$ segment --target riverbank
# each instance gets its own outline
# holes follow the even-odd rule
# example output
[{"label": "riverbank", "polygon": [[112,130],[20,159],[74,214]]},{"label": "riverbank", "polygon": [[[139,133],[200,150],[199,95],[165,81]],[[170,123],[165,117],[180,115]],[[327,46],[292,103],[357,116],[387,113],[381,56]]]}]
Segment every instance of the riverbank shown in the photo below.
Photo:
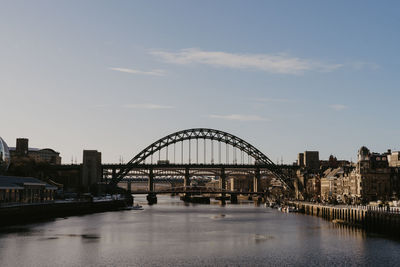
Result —
[{"label": "riverbank", "polygon": [[33,222],[49,219],[87,214],[118,210],[125,207],[129,204],[126,199],[120,198],[122,199],[95,201],[88,200],[84,201],[60,201],[45,203],[23,204],[5,206],[0,208],[0,226],[6,226],[18,224],[32,223]]},{"label": "riverbank", "polygon": [[318,204],[302,202],[293,201],[288,203],[288,204],[296,207],[299,212],[309,215],[320,217],[335,223],[361,228],[368,231],[385,234],[394,237],[400,238],[400,213],[396,212],[386,211],[383,209],[372,209],[367,207],[355,206],[329,206]]}]

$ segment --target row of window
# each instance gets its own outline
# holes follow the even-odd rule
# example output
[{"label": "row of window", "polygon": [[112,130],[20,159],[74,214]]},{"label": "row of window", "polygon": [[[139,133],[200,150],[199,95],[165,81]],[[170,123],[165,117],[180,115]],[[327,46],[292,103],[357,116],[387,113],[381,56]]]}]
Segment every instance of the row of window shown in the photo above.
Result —
[{"label": "row of window", "polygon": [[54,191],[52,190],[29,189],[28,189],[0,189],[0,203],[37,203],[54,200]]}]

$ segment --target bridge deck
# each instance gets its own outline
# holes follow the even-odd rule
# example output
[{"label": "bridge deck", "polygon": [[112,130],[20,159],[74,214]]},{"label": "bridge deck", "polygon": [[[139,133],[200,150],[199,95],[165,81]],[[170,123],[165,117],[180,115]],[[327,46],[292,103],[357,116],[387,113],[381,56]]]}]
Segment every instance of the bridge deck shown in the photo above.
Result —
[{"label": "bridge deck", "polygon": [[247,194],[256,195],[265,194],[265,192],[247,192],[227,191],[187,191],[181,190],[177,191],[173,190],[167,190],[163,191],[133,191],[130,193],[134,195],[137,194],[170,194],[174,193],[181,194],[187,193],[194,194],[236,194],[249,195]]}]

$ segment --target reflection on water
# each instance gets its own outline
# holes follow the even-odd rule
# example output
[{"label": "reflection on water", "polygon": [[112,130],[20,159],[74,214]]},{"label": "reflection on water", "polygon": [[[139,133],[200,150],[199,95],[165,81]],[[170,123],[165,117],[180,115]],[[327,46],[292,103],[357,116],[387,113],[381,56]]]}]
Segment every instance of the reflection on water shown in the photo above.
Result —
[{"label": "reflection on water", "polygon": [[262,207],[256,207],[252,204],[219,206],[215,203],[209,205],[183,204],[179,198],[159,197],[158,205],[146,206],[145,196],[134,199],[144,206],[145,210],[141,211],[132,210],[94,214],[83,216],[66,218],[44,223],[33,224],[23,227],[0,228],[0,266],[190,266],[308,266],[347,265],[396,266],[400,259],[400,242],[366,234],[361,230],[331,223],[319,218],[298,214],[288,214]]}]

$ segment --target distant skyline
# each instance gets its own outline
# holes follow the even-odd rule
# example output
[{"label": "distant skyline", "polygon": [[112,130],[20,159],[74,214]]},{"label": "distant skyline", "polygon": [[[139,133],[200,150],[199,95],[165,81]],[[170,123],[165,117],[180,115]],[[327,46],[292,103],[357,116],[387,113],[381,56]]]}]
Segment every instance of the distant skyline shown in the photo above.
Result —
[{"label": "distant skyline", "polygon": [[400,42],[400,3],[396,1],[250,1],[45,1],[0,1],[0,86],[3,120],[0,135],[11,147],[15,146],[15,139],[21,137],[29,138],[31,147],[50,147],[60,152],[65,164],[76,158],[81,163],[83,149],[96,149],[102,152],[103,162],[118,162],[122,156],[127,161],[147,146],[165,135],[184,129],[201,127],[217,129],[231,133],[251,143],[275,162],[282,159],[289,164],[296,160],[297,153],[307,150],[319,150],[321,159],[327,159],[331,153],[339,159],[355,160],[358,149],[365,144],[371,151],[399,150],[400,127],[397,117],[400,94],[400,54],[398,50]]}]

